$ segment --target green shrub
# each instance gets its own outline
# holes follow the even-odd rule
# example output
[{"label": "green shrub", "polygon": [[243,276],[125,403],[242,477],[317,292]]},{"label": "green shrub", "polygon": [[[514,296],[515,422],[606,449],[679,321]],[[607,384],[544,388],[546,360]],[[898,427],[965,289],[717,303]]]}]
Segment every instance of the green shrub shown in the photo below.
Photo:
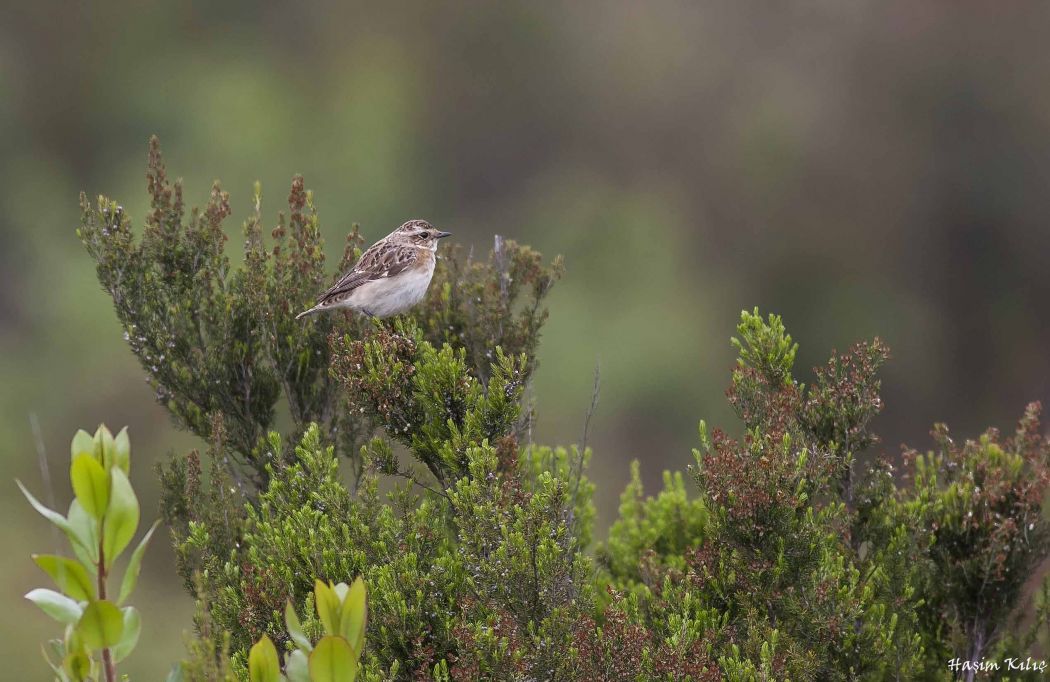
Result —
[{"label": "green shrub", "polygon": [[[547,294],[561,271],[524,246],[498,240],[488,259],[476,260],[454,250],[442,258],[426,301],[405,316],[383,324],[333,313],[296,323],[294,317],[328,281],[313,199],[300,178],[293,180],[288,207],[265,246],[258,188],[245,229],[244,263],[235,269],[226,255],[223,221],[230,212],[229,199],[217,186],[206,209],[185,215],[180,185],[168,183],[154,140],[147,175],[153,208],[140,239],[114,201],[84,202],[80,234],[162,405],[208,444],[205,453],[177,457],[162,468],[164,519],[172,529],[181,575],[198,602],[197,637],[183,666],[187,679],[248,679],[254,642],[271,662],[301,649],[286,622],[286,605],[312,615],[317,579],[335,584],[360,576],[369,587],[369,616],[359,678],[461,680],[839,680],[944,679],[973,675],[948,663],[1029,651],[1048,621],[1046,598],[1023,620],[1023,580],[1047,555],[1048,522],[1038,510],[1046,496],[1050,450],[1033,406],[1008,442],[993,433],[957,446],[938,428],[935,453],[907,456],[914,478],[897,477],[888,463],[868,465],[877,439],[869,425],[882,406],[878,373],[889,352],[877,339],[830,358],[807,387],[794,377],[796,346],[779,318],[744,312],[734,344],[740,352],[727,396],[743,427],[738,439],[702,424],[688,491],[683,475],[666,473],[662,492],[646,499],[636,466],[606,543],[592,549],[593,487],[584,475],[590,452],[528,443],[531,408],[522,396],[533,371]],[[349,235],[340,271],[360,255],[357,229]],[[311,643],[327,630],[311,615],[300,626]],[[291,428],[284,437],[274,432],[277,413],[287,409]]]}]

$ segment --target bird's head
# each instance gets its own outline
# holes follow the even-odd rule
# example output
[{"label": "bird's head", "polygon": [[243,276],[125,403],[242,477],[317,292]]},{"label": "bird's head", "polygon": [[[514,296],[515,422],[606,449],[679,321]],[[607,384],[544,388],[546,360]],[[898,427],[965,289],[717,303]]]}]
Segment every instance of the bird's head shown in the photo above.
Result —
[{"label": "bird's head", "polygon": [[436,250],[439,240],[451,235],[451,233],[436,229],[428,222],[424,220],[409,220],[402,225],[390,236],[395,240],[404,243],[426,247],[432,250]]}]

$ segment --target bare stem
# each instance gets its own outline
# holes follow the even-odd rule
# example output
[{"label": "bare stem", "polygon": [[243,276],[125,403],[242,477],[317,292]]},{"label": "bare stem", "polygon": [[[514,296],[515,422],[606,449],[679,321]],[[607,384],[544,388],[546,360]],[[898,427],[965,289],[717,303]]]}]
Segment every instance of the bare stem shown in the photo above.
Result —
[{"label": "bare stem", "polygon": [[[106,581],[105,556],[102,538],[103,534],[102,524],[100,524],[99,533],[100,537],[98,549],[99,555],[97,567],[97,585],[98,599],[102,600],[106,599]],[[106,682],[118,682],[117,673],[110,648],[108,647],[102,649],[102,659]]]},{"label": "bare stem", "polygon": [[408,480],[419,487],[438,495],[440,495],[451,503],[451,499],[445,491],[437,489],[424,483],[415,477],[411,472],[398,470],[394,472],[394,475]]},{"label": "bare stem", "polygon": [[577,536],[577,529],[575,511],[583,474],[584,461],[586,454],[591,420],[597,408],[599,399],[601,379],[600,372],[600,362],[596,361],[594,372],[594,380],[590,405],[586,414],[582,440],[576,461],[571,463],[569,473],[570,477],[569,484],[573,486],[572,495],[569,500],[568,511],[568,523],[573,536]]}]

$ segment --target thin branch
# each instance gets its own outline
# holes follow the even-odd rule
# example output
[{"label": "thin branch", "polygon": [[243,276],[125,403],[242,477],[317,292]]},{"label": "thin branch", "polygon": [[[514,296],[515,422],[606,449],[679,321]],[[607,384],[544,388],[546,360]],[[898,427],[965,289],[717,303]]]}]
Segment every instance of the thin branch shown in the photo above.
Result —
[{"label": "thin branch", "polygon": [[[106,559],[104,550],[103,529],[105,521],[103,520],[99,528],[98,560],[97,567],[97,595],[99,600],[106,600],[107,596],[106,581],[107,581],[106,564]],[[112,652],[108,646],[102,649],[101,655],[106,682],[117,682],[118,678]]]},{"label": "thin branch", "polygon": [[600,360],[596,359],[591,401],[585,419],[584,428],[581,446],[581,452],[586,450],[588,444],[590,424],[593,416],[597,408],[599,400],[601,379],[600,374]]},{"label": "thin branch", "polygon": [[599,400],[601,380],[600,373],[600,361],[596,359],[591,400],[585,419],[583,435],[581,444],[576,461],[572,463],[572,469],[570,473],[573,490],[571,498],[569,499],[568,520],[573,535],[576,535],[576,520],[575,509],[583,474],[583,468],[587,447],[591,420],[597,408]]},{"label": "thin branch", "polygon": [[583,473],[583,463],[588,445],[590,426],[591,420],[597,408],[599,400],[601,379],[600,372],[600,361],[596,360],[591,400],[585,419],[583,435],[577,459],[573,464],[573,470],[571,474],[574,480],[574,487],[572,501],[574,503],[579,490],[580,481]]},{"label": "thin branch", "polygon": [[392,475],[406,479],[410,481],[414,484],[426,490],[443,497],[451,503],[451,499],[446,492],[428,485],[417,479],[411,472],[398,470],[392,473]]}]

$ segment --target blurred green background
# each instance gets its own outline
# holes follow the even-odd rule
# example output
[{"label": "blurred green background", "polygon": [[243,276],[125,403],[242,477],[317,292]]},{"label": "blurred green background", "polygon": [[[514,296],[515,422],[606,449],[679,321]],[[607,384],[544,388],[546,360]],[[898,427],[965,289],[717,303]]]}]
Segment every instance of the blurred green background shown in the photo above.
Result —
[{"label": "blurred green background", "polygon": [[[798,365],[803,376],[832,349],[878,334],[894,349],[884,380],[885,412],[877,425],[889,453],[905,441],[923,448],[932,421],[947,420],[958,434],[972,434],[990,423],[1010,427],[1027,400],[1050,398],[1047,253],[1050,246],[1050,54],[1047,3],[932,2],[869,0],[499,3],[5,1],[0,9],[0,460],[4,467],[0,533],[4,679],[47,679],[36,645],[56,630],[20,595],[46,581],[27,554],[57,549],[57,540],[16,491],[15,476],[48,500],[38,452],[44,451],[62,509],[67,503],[68,441],[77,427],[130,425],[135,461],[132,480],[146,499],[144,519],[156,517],[155,461],[198,444],[173,428],[149,389],[76,237],[78,191],[113,196],[142,224],[146,138],[160,134],[171,175],[185,177],[188,201],[202,204],[212,180],[221,177],[238,213],[229,223],[234,243],[256,178],[263,183],[264,209],[272,218],[284,204],[291,174],[302,172],[313,189],[333,260],[352,221],[373,241],[411,217],[426,217],[482,252],[497,232],[566,258],[567,276],[554,291],[534,390],[539,416],[536,441],[557,444],[581,439],[596,361],[601,364],[601,402],[591,426],[602,538],[635,457],[653,485],[661,469],[686,467],[700,417],[733,427],[722,395],[734,355],[727,341],[743,307],[780,312],[802,347]],[[163,538],[151,549],[136,602],[145,608],[143,644],[123,668],[137,680],[158,680],[181,652],[192,613]]]}]

